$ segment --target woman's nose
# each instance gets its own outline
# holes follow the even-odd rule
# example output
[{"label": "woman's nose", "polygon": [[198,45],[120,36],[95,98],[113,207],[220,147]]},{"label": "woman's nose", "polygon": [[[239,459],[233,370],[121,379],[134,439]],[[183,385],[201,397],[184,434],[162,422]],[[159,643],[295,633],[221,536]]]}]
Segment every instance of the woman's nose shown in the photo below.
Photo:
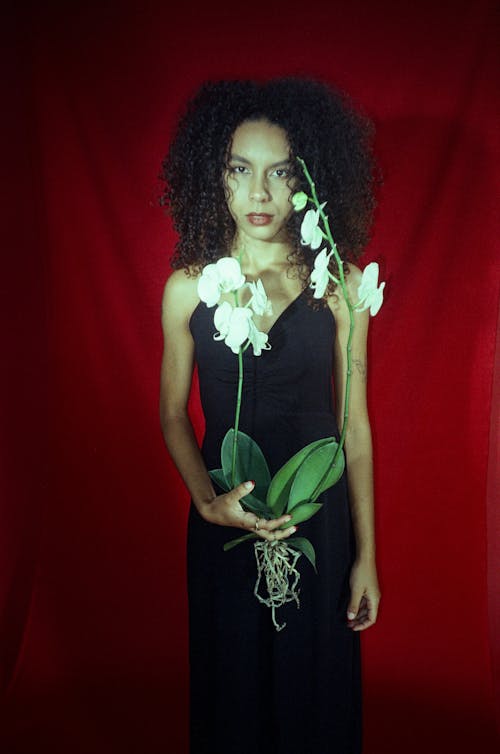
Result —
[{"label": "woman's nose", "polygon": [[268,189],[264,178],[260,178],[256,176],[251,183],[249,195],[250,200],[257,201],[265,201],[270,198]]}]

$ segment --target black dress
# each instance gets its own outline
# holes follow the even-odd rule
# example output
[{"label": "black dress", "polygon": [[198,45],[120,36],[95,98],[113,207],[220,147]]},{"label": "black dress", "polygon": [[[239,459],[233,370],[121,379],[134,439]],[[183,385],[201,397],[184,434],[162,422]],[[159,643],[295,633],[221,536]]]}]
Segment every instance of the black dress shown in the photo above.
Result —
[{"label": "black dress", "polygon": [[[288,623],[278,634],[273,626],[270,609],[259,603],[253,593],[257,573],[253,543],[248,541],[225,553],[222,544],[245,533],[241,529],[222,527],[205,522],[191,504],[188,529],[188,579],[190,622],[191,722],[191,754],[358,754],[361,750],[361,695],[360,636],[346,625],[350,570],[354,555],[354,542],[345,476],[320,498],[323,508],[308,521],[300,524],[297,535],[308,537],[316,550],[317,574],[303,555],[299,560],[300,610],[293,601],[277,611],[278,620]],[[296,452],[315,439],[339,434],[332,408],[332,358],[336,324],[330,309],[313,310],[302,293],[280,316],[269,332],[270,349],[257,358],[250,347],[244,354],[244,379],[240,429],[255,439],[264,452],[272,474]],[[208,469],[220,468],[220,446],[225,433],[234,424],[238,359],[223,342],[214,341],[213,310],[200,303],[191,317],[190,328],[193,335],[206,428],[202,451]]]}]

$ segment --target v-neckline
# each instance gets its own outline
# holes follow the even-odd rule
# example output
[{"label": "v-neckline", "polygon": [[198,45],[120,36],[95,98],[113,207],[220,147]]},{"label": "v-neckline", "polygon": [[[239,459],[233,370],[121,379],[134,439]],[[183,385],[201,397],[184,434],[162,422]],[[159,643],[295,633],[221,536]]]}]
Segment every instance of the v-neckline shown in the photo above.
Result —
[{"label": "v-neckline", "polygon": [[295,298],[290,301],[287,305],[281,312],[271,326],[268,331],[261,330],[263,333],[269,337],[274,329],[282,319],[298,302],[302,297],[304,293],[303,289]]}]

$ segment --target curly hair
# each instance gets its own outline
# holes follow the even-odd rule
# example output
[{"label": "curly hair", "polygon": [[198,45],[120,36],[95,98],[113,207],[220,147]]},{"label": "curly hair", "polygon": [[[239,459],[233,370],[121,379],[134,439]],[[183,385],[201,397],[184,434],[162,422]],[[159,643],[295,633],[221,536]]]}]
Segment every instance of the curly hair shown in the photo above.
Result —
[{"label": "curly hair", "polygon": [[[299,156],[304,159],[314,180],[320,201],[326,201],[331,230],[343,262],[357,261],[367,243],[374,209],[375,164],[372,151],[373,128],[369,119],[357,111],[345,94],[318,80],[306,78],[287,77],[261,82],[249,80],[206,82],[190,101],[179,122],[168,153],[163,161],[160,176],[165,185],[159,203],[168,209],[179,237],[171,264],[176,269],[183,268],[196,275],[203,266],[226,255],[232,247],[236,226],[227,206],[224,175],[233,134],[242,122],[263,119],[284,129],[288,138],[295,190],[309,192],[309,187],[295,158]],[[288,261],[297,268],[305,286],[317,254],[300,243],[301,215],[292,212],[287,225],[292,250]],[[328,286],[327,296],[335,287]]]}]

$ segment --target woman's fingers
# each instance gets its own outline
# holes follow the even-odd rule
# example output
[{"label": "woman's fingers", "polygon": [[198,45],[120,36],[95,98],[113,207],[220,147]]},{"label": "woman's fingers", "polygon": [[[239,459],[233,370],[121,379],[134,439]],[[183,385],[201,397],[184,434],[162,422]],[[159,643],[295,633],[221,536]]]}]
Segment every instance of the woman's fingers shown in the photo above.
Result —
[{"label": "woman's fingers", "polygon": [[290,516],[282,516],[281,518],[268,520],[255,517],[254,525],[253,527],[259,535],[260,537],[269,541],[277,541],[288,537],[297,531],[297,526],[292,526],[282,529],[280,527],[289,522],[291,518]]},{"label": "woman's fingers", "polygon": [[284,515],[276,519],[267,520],[265,519],[258,519],[259,528],[271,532],[288,523],[291,519],[291,515]]},{"label": "woman's fingers", "polygon": [[290,521],[291,516],[283,516],[278,519],[267,520],[263,518],[259,518],[256,514],[247,511],[242,513],[242,522],[243,528],[257,533],[259,537],[271,541],[277,541],[289,537],[297,531],[297,526],[291,526],[284,529],[279,528]]},{"label": "woman's fingers", "polygon": [[371,626],[376,622],[377,616],[377,606],[371,603],[369,599],[365,596],[363,596],[360,606],[354,619],[348,621],[349,627],[356,631],[361,631]]},{"label": "woman's fingers", "polygon": [[260,531],[259,534],[262,538],[271,541],[276,541],[284,539],[290,536],[296,532],[297,528],[293,526],[286,529],[278,529],[270,531]]},{"label": "woman's fingers", "polygon": [[[297,531],[297,526],[291,526],[284,529],[279,528],[288,523],[291,519],[291,515],[284,515],[276,519],[268,520],[264,518],[260,518],[252,512],[241,510],[239,517],[242,528],[256,532],[258,536],[269,541],[275,541],[287,538]],[[240,500],[254,488],[254,482],[249,481],[241,484],[236,487],[228,494],[231,498],[233,504],[237,501],[240,506],[241,504]]]},{"label": "woman's fingers", "polygon": [[247,481],[240,484],[233,489],[228,495],[236,498],[239,502],[244,496],[248,495],[255,486],[255,482],[251,481]]}]

